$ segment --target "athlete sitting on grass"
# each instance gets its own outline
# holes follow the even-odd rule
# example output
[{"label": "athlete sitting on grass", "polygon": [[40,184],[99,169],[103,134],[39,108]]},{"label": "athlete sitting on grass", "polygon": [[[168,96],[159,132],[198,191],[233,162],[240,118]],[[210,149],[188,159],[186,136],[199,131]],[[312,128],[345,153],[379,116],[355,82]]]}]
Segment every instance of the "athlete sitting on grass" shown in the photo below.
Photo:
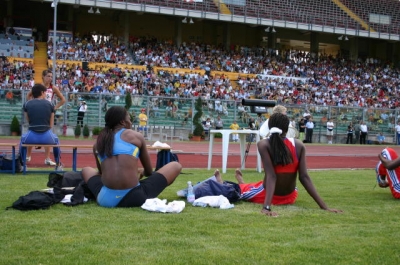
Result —
[{"label": "athlete sitting on grass", "polygon": [[[96,198],[98,205],[105,207],[139,207],[145,203],[146,199],[155,198],[168,186],[173,183],[176,177],[180,174],[182,166],[177,162],[171,162],[165,165],[157,171],[153,171],[144,136],[140,133],[132,130],[132,125],[129,114],[124,107],[118,106],[113,106],[105,113],[105,128],[101,131],[93,148],[93,151],[96,159],[97,169],[85,166],[82,170],[82,175],[84,180],[87,184],[89,189]],[[143,171],[139,171],[139,162],[143,167]],[[144,175],[146,178],[142,179]]]},{"label": "athlete sitting on grass", "polygon": [[320,208],[328,211],[337,213],[342,211],[329,208],[318,194],[308,174],[306,162],[306,152],[304,144],[299,140],[292,138],[286,138],[286,134],[289,126],[289,119],[285,114],[279,113],[275,113],[268,119],[268,126],[270,129],[270,137],[262,140],[257,143],[258,150],[261,156],[265,172],[263,185],[266,190],[266,195],[263,208],[261,212],[268,216],[277,216],[278,214],[271,210],[271,204],[274,204],[274,197],[283,198],[292,198],[293,202],[297,196],[296,180],[299,173],[299,180],[309,194],[319,206]]},{"label": "athlete sitting on grass", "polygon": [[385,148],[378,156],[380,160],[376,166],[377,178],[378,185],[382,188],[389,187],[394,198],[396,199],[400,199],[400,159],[395,151],[391,148]]}]

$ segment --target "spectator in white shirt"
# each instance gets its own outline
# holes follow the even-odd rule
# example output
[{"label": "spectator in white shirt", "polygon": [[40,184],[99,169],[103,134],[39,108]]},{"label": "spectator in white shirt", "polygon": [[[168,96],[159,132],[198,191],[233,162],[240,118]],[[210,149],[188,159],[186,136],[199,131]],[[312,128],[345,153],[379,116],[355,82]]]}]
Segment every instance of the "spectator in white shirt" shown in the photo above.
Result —
[{"label": "spectator in white shirt", "polygon": [[360,125],[360,144],[366,144],[366,138],[368,133],[368,129],[367,126],[363,120]]},{"label": "spectator in white shirt", "polygon": [[396,132],[397,140],[397,145],[400,145],[400,120],[394,128]]},{"label": "spectator in white shirt", "polygon": [[78,127],[80,122],[80,126],[83,127],[83,122],[84,116],[87,110],[87,106],[85,101],[82,101],[79,108],[78,112],[77,121],[77,125]]},{"label": "spectator in white shirt", "polygon": [[314,126],[313,118],[311,117],[310,116],[306,124],[306,142],[308,143],[312,143],[312,139]]},{"label": "spectator in white shirt", "polygon": [[334,122],[333,124],[331,117],[329,120],[328,118],[327,125],[327,136],[328,144],[332,144],[333,132],[334,126]]}]

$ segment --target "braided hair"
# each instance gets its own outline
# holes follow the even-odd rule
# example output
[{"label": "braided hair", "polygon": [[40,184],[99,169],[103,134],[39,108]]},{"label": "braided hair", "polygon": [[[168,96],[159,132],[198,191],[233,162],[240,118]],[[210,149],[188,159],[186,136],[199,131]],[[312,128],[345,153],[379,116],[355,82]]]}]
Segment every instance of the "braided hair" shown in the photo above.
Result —
[{"label": "braided hair", "polygon": [[101,132],[100,132],[96,142],[97,150],[100,155],[103,156],[111,157],[112,155],[114,140],[114,133],[113,131],[115,127],[121,124],[121,122],[125,120],[127,113],[126,108],[119,106],[114,106],[107,110],[105,117],[105,126]]},{"label": "braided hair", "polygon": [[[293,158],[289,149],[284,142],[282,136],[281,138],[281,133],[275,132],[271,132],[269,139],[272,154],[271,158],[273,165],[285,165],[289,164],[293,162]],[[277,128],[281,130],[282,134],[286,134],[288,130],[289,124],[289,118],[285,115],[281,113],[275,113],[269,117],[268,124],[270,130],[273,128]]]}]

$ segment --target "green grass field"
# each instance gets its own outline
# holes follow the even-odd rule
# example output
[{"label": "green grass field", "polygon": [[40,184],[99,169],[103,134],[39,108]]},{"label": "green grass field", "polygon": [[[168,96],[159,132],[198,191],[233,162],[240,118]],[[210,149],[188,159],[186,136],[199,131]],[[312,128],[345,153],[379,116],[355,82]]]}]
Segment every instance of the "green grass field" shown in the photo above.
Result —
[{"label": "green grass field", "polygon": [[[273,207],[281,215],[276,218],[260,215],[261,206],[245,202],[235,203],[235,208],[227,210],[194,207],[188,204],[181,214],[168,214],[148,212],[140,208],[126,209],[108,209],[99,207],[93,202],[75,207],[67,207],[61,204],[54,205],[48,210],[23,212],[16,210],[1,210],[1,233],[0,264],[205,264],[400,264],[400,228],[400,208],[399,201],[393,199],[388,189],[382,189],[375,185],[375,174],[373,170],[345,170],[341,171],[312,171],[310,174],[320,194],[330,207],[344,210],[343,214],[335,214],[320,210],[298,182],[299,196],[296,205]],[[1,189],[0,206],[4,209],[9,206],[20,196],[26,194],[30,191],[45,188],[48,176],[34,174],[25,176],[0,174],[0,185]],[[185,169],[173,185],[167,188],[158,198],[170,201],[178,199],[176,191],[185,187],[188,180],[195,182],[202,180],[211,175],[211,171],[190,169]],[[244,170],[245,181],[255,181],[260,179],[263,175],[252,170]],[[232,169],[222,176],[227,180],[234,180]]]}]

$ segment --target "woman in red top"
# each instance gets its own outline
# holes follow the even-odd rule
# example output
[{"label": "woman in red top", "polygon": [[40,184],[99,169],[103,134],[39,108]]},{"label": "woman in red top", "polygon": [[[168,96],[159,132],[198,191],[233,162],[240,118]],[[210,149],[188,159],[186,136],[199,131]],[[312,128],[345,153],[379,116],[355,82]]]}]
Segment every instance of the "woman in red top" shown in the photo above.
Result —
[{"label": "woman in red top", "polygon": [[278,214],[271,209],[272,200],[273,196],[286,196],[293,193],[296,189],[296,185],[297,173],[299,173],[299,179],[306,190],[315,201],[319,205],[321,209],[337,213],[342,211],[335,209],[330,209],[318,194],[308,174],[305,157],[305,147],[302,142],[297,139],[290,140],[285,137],[289,126],[289,119],[286,115],[279,113],[275,113],[269,118],[268,123],[270,130],[270,137],[259,141],[257,145],[263,163],[265,174],[263,183],[266,193],[264,204],[261,212],[268,216],[277,216]]}]

